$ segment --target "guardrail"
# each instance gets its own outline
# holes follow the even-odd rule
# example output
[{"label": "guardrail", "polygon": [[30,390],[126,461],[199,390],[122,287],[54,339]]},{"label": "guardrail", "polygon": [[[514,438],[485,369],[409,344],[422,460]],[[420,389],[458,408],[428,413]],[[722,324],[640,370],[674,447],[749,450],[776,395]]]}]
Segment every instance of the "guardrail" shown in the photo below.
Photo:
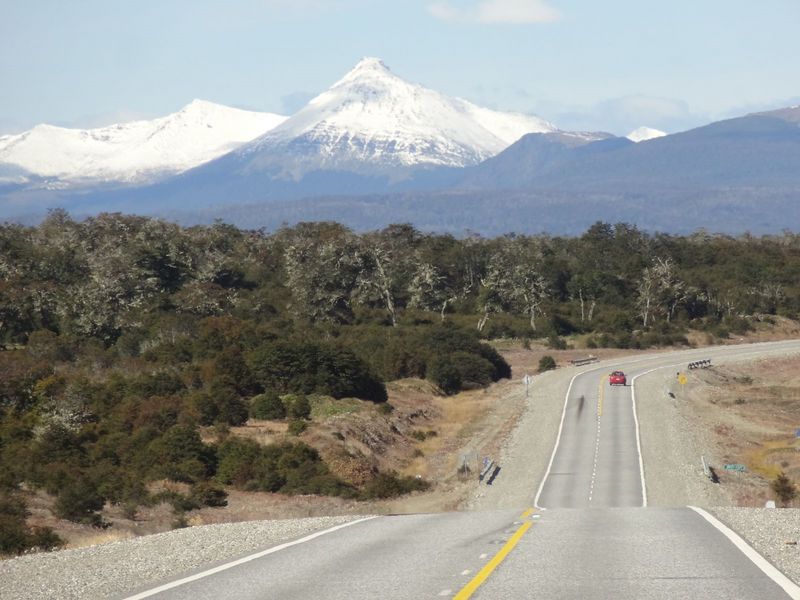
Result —
[{"label": "guardrail", "polygon": [[569,361],[573,366],[582,366],[588,364],[594,363],[599,361],[599,358],[595,356],[590,356],[583,358],[573,359]]},{"label": "guardrail", "polygon": [[488,473],[491,471],[494,466],[494,461],[491,457],[487,456],[484,459],[484,464],[482,469],[479,475],[479,481],[483,481]]},{"label": "guardrail", "polygon": [[711,365],[711,359],[704,359],[702,360],[696,361],[688,363],[688,369],[692,370],[700,368],[709,368]]}]

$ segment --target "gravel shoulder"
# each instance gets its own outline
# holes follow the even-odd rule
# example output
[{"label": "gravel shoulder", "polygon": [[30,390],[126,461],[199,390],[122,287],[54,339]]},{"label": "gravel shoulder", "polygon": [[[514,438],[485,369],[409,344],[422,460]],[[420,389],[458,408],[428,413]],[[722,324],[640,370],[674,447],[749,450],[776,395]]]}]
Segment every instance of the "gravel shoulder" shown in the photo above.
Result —
[{"label": "gravel shoulder", "polygon": [[[670,506],[695,505],[704,507],[741,536],[757,551],[793,581],[800,584],[800,509],[768,509],[736,506],[736,490],[734,486],[713,483],[703,475],[700,457],[705,456],[708,462],[719,470],[724,462],[724,451],[705,422],[693,407],[688,390],[682,391],[672,371],[659,370],[636,380],[637,411],[639,416],[643,463],[650,506]],[[729,364],[748,361],[753,358],[742,358],[738,360],[715,360],[715,364]]]},{"label": "gravel shoulder", "polygon": [[675,377],[672,370],[666,369],[638,378],[635,385],[643,461],[649,506],[684,506],[692,504],[705,507],[731,505],[731,499],[727,489],[710,481],[703,473],[701,455],[711,464],[720,464],[714,445],[706,430],[700,426],[687,407],[678,387],[674,382]]},{"label": "gravel shoulder", "polygon": [[[546,471],[555,442],[563,410],[565,394],[570,380],[577,371],[571,368],[547,372],[534,377],[530,387],[523,414],[503,445],[498,457],[494,457],[501,469],[491,485],[482,484],[477,485],[474,493],[464,507],[469,510],[487,510],[513,508],[524,509],[533,505],[538,486]],[[508,393],[524,397],[524,388],[519,381],[509,382]]]},{"label": "gravel shoulder", "polygon": [[730,507],[714,507],[710,512],[742,537],[757,551],[794,582],[800,584],[800,509],[777,509]]},{"label": "gravel shoulder", "polygon": [[312,533],[362,518],[361,516],[346,516],[247,522],[195,527],[78,549],[31,555],[0,561],[0,598],[19,600],[54,598],[61,600],[90,600],[120,597],[141,587],[186,573],[212,563],[218,563],[300,538]]}]

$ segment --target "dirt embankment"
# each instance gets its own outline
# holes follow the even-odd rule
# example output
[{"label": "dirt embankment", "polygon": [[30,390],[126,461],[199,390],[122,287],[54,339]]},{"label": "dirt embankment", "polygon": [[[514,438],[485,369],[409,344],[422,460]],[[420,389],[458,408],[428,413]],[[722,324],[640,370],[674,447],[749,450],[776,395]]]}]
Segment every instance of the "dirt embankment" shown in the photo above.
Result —
[{"label": "dirt embankment", "polygon": [[[716,445],[720,461],[722,483],[730,489],[734,505],[741,506],[764,506],[764,501],[775,498],[769,484],[782,472],[795,482],[800,483],[800,437],[796,436],[800,428],[800,357],[786,357],[717,367],[697,373],[696,382],[688,392],[694,414],[705,423]],[[745,472],[726,470],[724,465],[743,465]]]}]

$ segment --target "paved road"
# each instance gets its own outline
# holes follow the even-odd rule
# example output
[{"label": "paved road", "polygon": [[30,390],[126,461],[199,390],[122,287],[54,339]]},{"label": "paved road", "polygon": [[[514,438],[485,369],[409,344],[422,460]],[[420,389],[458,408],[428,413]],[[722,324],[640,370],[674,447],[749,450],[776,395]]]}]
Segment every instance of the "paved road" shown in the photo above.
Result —
[{"label": "paved road", "polygon": [[[630,387],[608,387],[608,367],[597,370],[590,368],[574,379],[565,407],[561,436],[549,473],[541,488],[537,504],[549,509],[522,516],[519,511],[382,517],[366,521],[148,597],[195,600],[224,598],[251,599],[353,599],[385,597],[403,599],[453,597],[499,552],[526,521],[534,522],[500,564],[477,589],[473,598],[624,599],[668,599],[683,598],[765,600],[790,598],[725,537],[690,508],[641,508],[645,502]],[[691,352],[685,354],[622,360],[619,365],[632,377],[652,369],[703,358],[742,357],[759,353],[800,349],[800,343]],[[530,481],[532,505],[535,483]]]},{"label": "paved road", "polygon": [[456,513],[383,517],[356,524],[305,543],[158,594],[151,598],[177,600],[219,600],[225,598],[240,600],[297,600],[320,599],[340,600],[385,598],[416,600],[454,595],[499,550],[521,523],[519,510],[480,513]]}]

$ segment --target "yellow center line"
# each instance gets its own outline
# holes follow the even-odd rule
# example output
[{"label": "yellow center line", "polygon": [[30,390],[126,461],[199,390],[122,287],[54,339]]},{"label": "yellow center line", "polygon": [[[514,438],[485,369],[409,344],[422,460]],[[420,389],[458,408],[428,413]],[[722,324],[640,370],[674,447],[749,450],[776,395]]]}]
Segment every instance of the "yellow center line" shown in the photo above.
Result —
[{"label": "yellow center line", "polygon": [[521,538],[534,523],[531,521],[526,521],[520,527],[497,554],[481,569],[471,581],[454,596],[454,600],[465,600],[471,597],[478,588],[501,563],[517,544]]},{"label": "yellow center line", "polygon": [[536,510],[533,508],[529,508],[519,516],[520,519],[524,519],[530,516]]}]

